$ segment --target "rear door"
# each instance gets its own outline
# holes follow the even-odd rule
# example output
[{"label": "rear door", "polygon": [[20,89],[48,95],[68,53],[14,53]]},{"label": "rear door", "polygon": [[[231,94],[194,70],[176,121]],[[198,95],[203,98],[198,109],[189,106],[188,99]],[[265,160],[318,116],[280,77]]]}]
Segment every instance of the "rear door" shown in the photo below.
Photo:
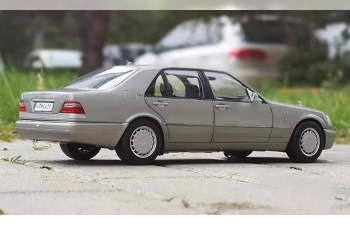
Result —
[{"label": "rear door", "polygon": [[145,95],[145,98],[147,105],[163,118],[169,130],[170,142],[177,143],[210,143],[213,133],[213,126],[214,116],[212,100],[205,97],[203,90],[203,85],[201,81],[199,72],[195,70],[169,69],[159,74],[149,87]]},{"label": "rear door", "polygon": [[214,133],[212,142],[221,143],[267,143],[270,137],[272,129],[272,112],[270,106],[263,101],[255,102],[251,102],[247,92],[246,88],[232,77],[224,73],[207,71],[203,72],[208,79],[215,98],[212,105],[215,107]]}]

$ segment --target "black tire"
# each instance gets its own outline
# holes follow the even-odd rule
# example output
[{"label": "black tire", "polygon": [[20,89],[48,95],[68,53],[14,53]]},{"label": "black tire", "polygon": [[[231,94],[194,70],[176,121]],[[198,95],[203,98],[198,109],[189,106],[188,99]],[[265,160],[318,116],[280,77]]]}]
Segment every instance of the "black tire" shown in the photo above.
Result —
[{"label": "black tire", "polygon": [[96,147],[96,146],[80,144],[60,144],[60,146],[64,154],[70,158],[77,160],[88,160],[94,157],[99,153],[100,149],[101,148]]},{"label": "black tire", "polygon": [[229,157],[244,158],[250,155],[253,151],[231,151],[227,152],[224,152],[224,155],[229,158]]},{"label": "black tire", "polygon": [[[295,130],[293,135],[290,140],[286,150],[286,152],[288,156],[292,161],[300,163],[310,163],[314,162],[318,159],[321,154],[324,147],[325,140],[324,137],[321,127],[319,125],[312,121],[306,121],[298,125]],[[301,147],[301,135],[305,133],[308,130],[312,133],[317,137],[318,134],[318,138],[319,140],[317,143],[314,151],[308,153],[308,152]],[[314,133],[317,132],[317,135]]]},{"label": "black tire", "polygon": [[117,155],[122,162],[125,162],[126,161],[125,158],[124,154],[123,154],[121,142],[119,143],[118,143],[117,147],[115,149]]},{"label": "black tire", "polygon": [[[126,130],[123,135],[121,139],[121,146],[116,148],[117,156],[125,163],[135,165],[145,165],[153,163],[154,161],[160,153],[163,147],[163,139],[159,129],[157,125],[151,121],[147,120],[138,120],[131,123]],[[138,155],[139,153],[134,153],[138,149],[131,147],[131,142],[132,136],[134,132],[138,132],[137,129],[148,129],[151,133],[153,130],[153,134],[157,138],[152,140],[157,142],[154,146],[154,142],[149,146],[153,149],[149,153],[142,156]],[[150,132],[149,134],[154,138]]]}]

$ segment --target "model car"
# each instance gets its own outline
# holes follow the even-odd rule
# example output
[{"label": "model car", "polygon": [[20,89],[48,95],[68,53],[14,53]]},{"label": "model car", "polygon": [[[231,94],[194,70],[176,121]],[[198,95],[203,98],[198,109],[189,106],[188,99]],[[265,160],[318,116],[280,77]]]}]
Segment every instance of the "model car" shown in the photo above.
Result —
[{"label": "model car", "polygon": [[222,151],[227,157],[246,157],[254,151],[277,151],[286,152],[291,159],[297,162],[315,162],[323,150],[331,148],[336,138],[336,133],[332,129],[331,120],[326,113],[297,105],[290,105],[268,100],[251,88],[225,72],[191,68],[184,68],[153,66],[125,65],[94,71],[57,90],[22,93],[19,105],[19,119],[15,125],[19,135],[23,139],[54,142],[59,143],[64,154],[76,160],[88,160],[97,155],[101,148],[114,149],[122,161],[129,164],[150,164],[160,155],[171,152],[213,152]]}]

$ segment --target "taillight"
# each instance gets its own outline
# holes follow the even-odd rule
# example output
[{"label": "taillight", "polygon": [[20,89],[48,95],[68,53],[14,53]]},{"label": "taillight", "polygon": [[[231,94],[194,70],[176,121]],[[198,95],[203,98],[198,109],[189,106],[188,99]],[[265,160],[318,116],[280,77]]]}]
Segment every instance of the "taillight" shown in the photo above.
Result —
[{"label": "taillight", "polygon": [[27,112],[26,107],[23,100],[20,100],[19,105],[19,112]]},{"label": "taillight", "polygon": [[266,59],[266,55],[263,51],[259,50],[251,49],[236,49],[238,50],[234,50],[229,53],[229,56],[241,59],[253,59],[264,60]]},{"label": "taillight", "polygon": [[64,113],[79,114],[85,114],[85,112],[82,106],[79,102],[73,101],[65,101],[61,109],[60,113]]}]

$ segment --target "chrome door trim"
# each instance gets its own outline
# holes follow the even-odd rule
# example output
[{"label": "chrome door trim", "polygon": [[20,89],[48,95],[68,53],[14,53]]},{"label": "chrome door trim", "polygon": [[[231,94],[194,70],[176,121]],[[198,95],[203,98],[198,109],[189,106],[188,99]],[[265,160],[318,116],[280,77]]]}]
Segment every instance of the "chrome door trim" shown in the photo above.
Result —
[{"label": "chrome door trim", "polygon": [[229,108],[229,105],[223,104],[217,104],[216,103],[215,108],[217,108],[221,110],[225,110]]},{"label": "chrome door trim", "polygon": [[151,104],[158,106],[159,107],[163,107],[168,105],[168,103],[167,102],[157,101],[155,102],[154,102]]},{"label": "chrome door trim", "polygon": [[254,126],[240,125],[225,125],[217,124],[214,126],[227,127],[240,127],[255,128],[273,128],[270,126]]}]

